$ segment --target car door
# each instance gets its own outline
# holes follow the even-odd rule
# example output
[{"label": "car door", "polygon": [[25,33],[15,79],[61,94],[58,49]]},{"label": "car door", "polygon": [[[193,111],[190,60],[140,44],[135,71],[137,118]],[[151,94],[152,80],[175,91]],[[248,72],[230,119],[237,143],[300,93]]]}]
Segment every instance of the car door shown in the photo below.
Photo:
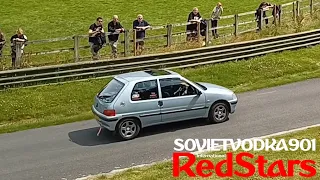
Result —
[{"label": "car door", "polygon": [[164,78],[159,80],[161,92],[161,98],[160,100],[161,104],[161,108],[162,122],[171,122],[199,118],[203,117],[206,111],[205,100],[205,95],[195,87],[186,81],[182,79],[178,78]]},{"label": "car door", "polygon": [[154,80],[150,80],[138,82],[135,84],[131,93],[131,110],[135,115],[139,117],[143,126],[149,126],[154,124],[158,124],[162,121],[161,120],[160,108],[158,104],[159,98],[159,92],[158,83],[156,79]]}]

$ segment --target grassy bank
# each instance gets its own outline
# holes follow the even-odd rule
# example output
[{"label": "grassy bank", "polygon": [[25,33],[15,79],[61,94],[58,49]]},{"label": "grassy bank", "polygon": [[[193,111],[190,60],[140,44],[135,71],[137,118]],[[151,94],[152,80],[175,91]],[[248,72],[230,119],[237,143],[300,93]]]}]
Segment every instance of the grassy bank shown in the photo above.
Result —
[{"label": "grassy bank", "polygon": [[[38,87],[15,89],[0,92],[0,133],[5,133],[34,128],[73,122],[83,120],[92,119],[93,117],[90,110],[93,98],[96,94],[110,79],[101,79],[97,80],[90,80],[82,82],[75,82],[57,85],[53,85]],[[180,69],[175,71],[194,81],[200,81],[218,84],[229,88],[238,93],[251,90],[279,85],[292,82],[304,80],[310,78],[320,77],[320,46],[316,46],[311,48],[267,55],[262,57],[254,58],[249,60],[204,66],[194,69]]]},{"label": "grassy bank", "polygon": [[[277,139],[284,138],[287,143],[289,139],[299,139],[297,140],[306,139],[317,139],[316,144],[317,151],[309,151],[305,152],[300,150],[296,151],[283,151],[275,152],[269,151],[249,152],[256,156],[249,162],[253,162],[259,155],[263,155],[265,159],[269,161],[264,165],[265,172],[267,172],[267,168],[271,163],[276,161],[280,159],[285,161],[290,160],[304,160],[308,159],[313,160],[316,162],[315,168],[319,171],[320,167],[318,163],[320,162],[320,157],[318,153],[320,146],[320,127],[316,127],[305,130],[281,136],[275,138]],[[166,162],[164,163],[160,163],[150,167],[142,168],[136,168],[128,170],[113,176],[101,176],[91,179],[98,180],[137,180],[146,179],[151,180],[155,179],[160,180],[170,180],[177,179],[182,180],[201,179],[200,177],[196,178],[189,178],[184,171],[179,178],[174,178],[172,175],[172,162]],[[220,161],[225,159],[225,157],[221,157],[227,152],[211,152],[206,155],[211,155],[211,157],[197,157],[196,162],[205,159],[212,161],[216,165]],[[295,166],[294,177],[293,179],[304,179],[306,178],[299,177],[298,173],[302,171],[299,166]],[[259,177],[258,172],[256,172],[255,175],[247,179],[263,180],[261,179],[285,179],[283,178],[265,178]],[[244,173],[249,172],[245,168],[235,165],[233,171],[238,171]],[[217,179],[224,179],[217,177],[214,172],[212,177],[205,178],[210,180]],[[320,175],[318,171],[315,176],[308,179],[313,179],[315,180],[320,179]],[[245,178],[234,177],[232,179],[236,180]],[[278,168],[276,165],[274,172],[279,172]],[[181,165],[186,163],[186,161],[182,159]],[[195,165],[191,168],[195,173]],[[223,172],[225,172],[225,166],[221,166],[223,167]],[[204,173],[208,173],[209,171],[205,169]],[[287,163],[285,163],[285,170],[288,171],[286,167]],[[213,154],[217,157],[212,157]],[[233,164],[236,164],[235,159]],[[242,152],[238,151],[234,153]]]},{"label": "grassy bank", "polygon": [[[1,30],[3,30],[8,40],[13,35],[17,27],[22,27],[30,40],[34,40],[45,39],[87,34],[89,25],[92,24],[97,16],[102,16],[104,19],[104,27],[110,21],[113,14],[119,15],[121,21],[125,28],[132,29],[132,21],[136,19],[137,14],[142,13],[145,19],[154,26],[186,22],[188,14],[191,12],[193,7],[197,6],[201,14],[204,18],[209,18],[216,3],[208,0],[201,0],[196,2],[186,1],[170,1],[166,0],[157,2],[151,0],[147,0],[143,2],[144,9],[139,9],[131,8],[138,6],[137,2],[120,0],[115,8],[107,11],[105,10],[113,6],[113,1],[103,1],[83,0],[77,1],[73,0],[69,1],[54,0],[46,3],[38,0],[32,1],[27,0],[23,2],[27,7],[20,7],[19,5],[22,1],[18,0],[11,3],[3,2],[6,9],[0,10],[2,17]],[[29,53],[41,52],[73,47],[73,40],[35,44],[31,44],[25,48],[24,67],[29,67],[68,63],[74,62],[73,56],[73,52],[64,52],[52,54],[30,56]],[[267,30],[259,36],[254,33],[248,33],[234,38],[221,38],[218,40],[213,40],[213,44],[222,44],[235,41],[247,40],[264,37],[275,34],[285,34],[297,31],[296,24],[292,20],[292,13],[283,14],[282,24],[281,28],[276,32]],[[145,54],[165,52],[184,49],[189,49],[202,46],[200,44],[189,44],[185,43],[185,36],[174,36],[173,41],[174,45],[169,48],[163,48],[168,41],[165,37],[158,39],[150,39],[146,41],[146,49]],[[256,0],[246,0],[240,1],[234,0],[228,1],[221,1],[224,8],[224,15],[231,15],[255,10],[262,1]],[[311,20],[305,19],[301,30],[309,30],[318,27],[319,20],[316,18]],[[162,35],[166,35],[166,29],[152,30],[147,32],[147,37]],[[90,49],[80,49],[80,56],[85,58],[80,61],[90,60]],[[257,23],[253,23],[239,26],[239,32],[255,28]],[[6,70],[11,66],[10,61],[10,57],[6,57],[1,64],[0,68]],[[240,23],[254,20],[254,14],[245,16],[241,16],[239,20]],[[234,32],[234,26],[228,28],[219,30],[220,35],[230,34]],[[230,19],[223,19],[219,22],[219,26],[234,24],[234,18]],[[108,46],[100,50],[104,58],[109,58],[111,50]],[[173,33],[176,33],[185,31],[185,26],[173,27]],[[272,0],[271,3],[281,4],[294,1],[292,0]],[[26,8],[28,8],[28,11],[23,18],[18,18],[19,12]],[[88,46],[88,39],[82,39],[79,46]],[[303,7],[308,6],[309,1],[305,0],[299,4]],[[284,13],[292,10],[291,5],[283,8]],[[302,15],[308,14],[308,8],[301,11]],[[119,52],[124,50],[123,44],[119,44]],[[9,54],[9,46],[5,48],[5,54]],[[129,49],[134,50],[131,42]],[[119,39],[123,40],[123,34],[121,34]],[[313,26],[309,23],[318,24]],[[270,15],[270,11],[266,14]],[[318,9],[318,6],[313,9]]]}]

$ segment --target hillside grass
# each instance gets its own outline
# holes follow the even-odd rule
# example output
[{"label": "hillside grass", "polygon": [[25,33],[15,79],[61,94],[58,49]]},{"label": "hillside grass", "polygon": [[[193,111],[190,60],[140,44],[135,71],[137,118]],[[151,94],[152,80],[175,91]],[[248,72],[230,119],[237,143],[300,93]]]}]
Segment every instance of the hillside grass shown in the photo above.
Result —
[{"label": "hillside grass", "polygon": [[[30,40],[34,40],[45,39],[87,34],[88,29],[90,25],[95,22],[96,17],[100,16],[104,18],[104,27],[111,19],[112,15],[117,14],[125,28],[132,29],[132,23],[136,18],[137,14],[143,14],[145,19],[154,26],[186,22],[188,14],[191,12],[193,7],[198,7],[203,18],[209,18],[212,10],[215,6],[216,2],[205,0],[201,0],[196,2],[190,1],[173,1],[165,0],[157,2],[150,0],[142,2],[119,0],[115,5],[113,1],[102,1],[84,0],[78,1],[72,0],[68,1],[56,0],[45,2],[38,0],[18,0],[13,2],[1,2],[5,8],[0,10],[1,18],[0,29],[4,32],[7,40],[13,35],[18,27],[22,27]],[[73,40],[69,40],[59,42],[32,44],[25,48],[24,67],[31,67],[74,62],[73,57],[73,52],[64,52],[53,54],[31,56],[32,53],[73,47]],[[169,48],[163,48],[166,44],[166,38],[147,40],[145,54],[165,52],[199,47],[203,44],[185,43],[185,36],[177,36],[173,38],[174,45]],[[260,0],[245,0],[241,1],[233,0],[229,1],[221,0],[224,7],[224,15],[230,15],[255,10],[261,2]],[[275,34],[268,31],[261,36],[254,33],[248,33],[237,38],[222,38],[212,41],[212,45],[225,43],[242,40],[249,40],[264,37]],[[293,15],[289,13],[284,16],[282,30],[277,34],[286,34],[295,31],[291,17]],[[90,60],[90,49],[83,49],[80,51],[81,61]],[[166,29],[147,31],[147,37],[157,35],[162,35],[166,34]],[[10,61],[10,57],[6,57],[1,63],[2,65],[1,69],[6,70],[11,66]],[[107,46],[100,51],[104,58],[109,58],[111,48]],[[251,24],[239,26],[240,31],[251,29],[256,27],[256,22]],[[230,19],[220,20],[219,25],[233,24],[233,18]],[[223,30],[219,30],[221,35],[233,33],[233,27]],[[250,20],[254,20],[254,15],[249,15],[240,18],[241,22]],[[272,0],[271,3],[281,4],[294,1],[292,0]],[[174,33],[185,31],[185,26],[174,27]],[[80,45],[84,46],[88,45],[87,39],[82,39]],[[317,26],[310,27],[308,24],[304,24],[302,29],[307,30]],[[290,12],[293,7],[289,6],[284,8],[284,12]],[[300,7],[306,7],[309,1],[304,0]],[[10,48],[7,46],[4,53],[8,56]],[[123,45],[119,44],[119,52],[123,51]],[[309,9],[305,9],[301,11],[307,13]],[[142,5],[144,8],[133,8]],[[132,42],[129,50],[133,50]],[[22,10],[25,15],[20,15]],[[123,34],[119,38],[123,40]],[[314,22],[319,21],[316,18]]]},{"label": "hillside grass", "polygon": [[[257,159],[257,156],[264,156],[264,159],[268,160],[264,167],[264,171],[266,174],[268,166],[273,162],[280,160],[288,161],[289,160],[312,160],[316,162],[315,167],[319,172],[320,166],[318,163],[320,162],[319,150],[320,146],[320,127],[315,127],[309,129],[275,137],[276,140],[285,139],[287,143],[289,139],[296,139],[300,140],[305,139],[316,139],[316,151],[309,151],[305,152],[300,150],[294,151],[281,151],[277,152],[269,151],[249,152],[254,155],[254,159],[247,161],[254,163],[253,161]],[[181,173],[180,177],[172,177],[172,161],[166,162],[159,163],[150,167],[140,168],[133,168],[125,171],[114,175],[100,175],[93,178],[88,178],[91,180],[140,180],[144,179],[153,180],[193,180],[204,179],[199,176],[192,178],[187,176],[185,172]],[[212,155],[207,157],[196,157],[196,162],[206,159],[211,161],[216,165],[220,161],[225,159],[225,152],[209,152],[204,155]],[[301,172],[307,173],[299,168],[298,166],[295,166],[294,173],[294,177],[290,178],[284,178],[278,177],[270,178],[264,178],[259,176],[257,170],[252,177],[247,178],[248,179],[262,180],[267,179],[277,179],[275,180],[290,179],[301,180],[306,178],[300,177],[298,173]],[[242,173],[249,172],[239,165],[236,165],[235,158],[236,153],[243,152],[239,150],[233,153],[233,161],[234,167],[233,171],[238,171]],[[211,180],[222,179],[227,179],[225,178],[219,178],[213,171],[213,175],[205,179]],[[320,175],[318,171],[317,174],[311,178],[307,179],[316,180],[320,179]],[[239,180],[244,178],[234,176],[233,178],[226,178],[228,179]],[[186,159],[182,159],[180,163],[181,165],[186,163]],[[273,173],[279,172],[277,165]],[[212,172],[212,170],[203,170],[204,173]],[[224,164],[222,172],[226,172],[226,168]],[[192,170],[197,174],[195,170],[195,166],[192,166]],[[286,167],[287,163],[284,163],[286,172],[288,170]]]},{"label": "hillside grass", "polygon": [[[98,91],[108,83],[110,79],[106,79],[90,80],[54,85],[16,89],[9,89],[4,91],[0,91],[0,133],[6,133],[33,128],[42,127],[78,121],[92,119],[91,107],[94,97]],[[197,68],[179,69],[174,70],[193,81],[199,81],[212,83],[224,86],[233,90],[237,93],[304,80],[310,78],[320,77],[320,45],[314,47],[293,51],[288,51],[281,53],[270,54],[262,57],[252,58],[248,60],[203,66]]]}]

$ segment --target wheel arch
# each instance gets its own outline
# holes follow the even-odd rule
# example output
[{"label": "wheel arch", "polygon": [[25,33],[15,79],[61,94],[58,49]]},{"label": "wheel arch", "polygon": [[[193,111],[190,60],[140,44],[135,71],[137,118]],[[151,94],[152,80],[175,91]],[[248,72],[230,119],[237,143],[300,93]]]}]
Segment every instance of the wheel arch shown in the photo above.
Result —
[{"label": "wheel arch", "polygon": [[220,100],[217,100],[211,104],[210,109],[216,104],[219,103],[225,103],[226,104],[228,108],[228,112],[230,113],[231,111],[231,107],[230,103],[226,100],[222,99],[218,99]]}]

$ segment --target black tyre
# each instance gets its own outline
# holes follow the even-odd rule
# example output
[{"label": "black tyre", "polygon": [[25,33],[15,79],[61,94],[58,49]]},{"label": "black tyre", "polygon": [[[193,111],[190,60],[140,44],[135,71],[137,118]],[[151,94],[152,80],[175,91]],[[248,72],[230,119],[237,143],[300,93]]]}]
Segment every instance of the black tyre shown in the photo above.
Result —
[{"label": "black tyre", "polygon": [[133,119],[125,119],[123,120],[117,124],[116,133],[116,134],[120,139],[125,140],[130,140],[135,138],[139,135],[141,127],[137,120]]},{"label": "black tyre", "polygon": [[229,107],[226,103],[222,102],[218,102],[211,106],[211,108],[208,115],[207,121],[210,123],[221,123],[227,121],[229,118]]}]

